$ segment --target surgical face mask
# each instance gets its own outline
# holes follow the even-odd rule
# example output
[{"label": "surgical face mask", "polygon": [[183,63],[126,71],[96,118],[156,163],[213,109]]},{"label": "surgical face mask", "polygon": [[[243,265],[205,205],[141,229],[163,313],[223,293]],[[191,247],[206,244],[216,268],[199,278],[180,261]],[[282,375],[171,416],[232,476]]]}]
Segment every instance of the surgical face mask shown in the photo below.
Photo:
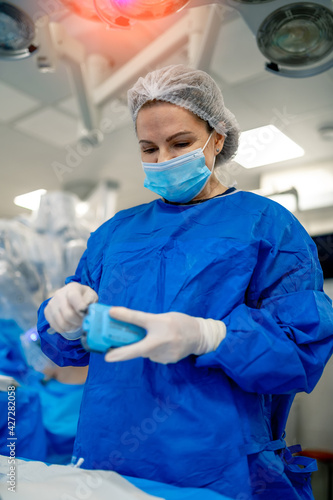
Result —
[{"label": "surgical face mask", "polygon": [[187,203],[199,194],[205,186],[213,170],[214,165],[211,172],[206,165],[205,160],[204,151],[213,133],[212,131],[204,147],[203,147],[161,163],[150,163],[142,162],[143,169],[146,175],[144,186],[167,200],[172,202]]}]

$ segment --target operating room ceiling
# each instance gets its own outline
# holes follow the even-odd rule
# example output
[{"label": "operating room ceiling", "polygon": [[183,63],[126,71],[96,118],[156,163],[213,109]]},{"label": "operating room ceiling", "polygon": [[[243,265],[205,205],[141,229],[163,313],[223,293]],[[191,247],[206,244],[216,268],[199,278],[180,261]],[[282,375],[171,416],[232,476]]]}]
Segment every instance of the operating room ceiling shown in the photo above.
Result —
[{"label": "operating room ceiling", "polygon": [[[13,217],[25,211],[14,205],[13,200],[16,195],[42,188],[54,191],[69,186],[92,185],[103,179],[111,179],[119,184],[118,209],[149,201],[156,197],[143,187],[143,174],[134,132],[124,102],[126,87],[104,105],[102,113],[110,127],[104,132],[104,140],[96,149],[78,142],[80,115],[64,62],[58,61],[55,72],[43,74],[37,70],[35,55],[23,60],[0,60],[0,184],[1,188],[0,217]],[[254,36],[239,14],[231,7],[221,7],[218,12],[220,27],[209,50],[205,67],[221,86],[226,104],[238,118],[242,131],[273,123],[305,150],[305,156],[295,159],[247,170],[234,162],[230,167],[230,176],[236,180],[239,188],[249,190],[259,189],[265,176],[279,176],[290,170],[301,177],[304,170],[313,173],[313,195],[320,191],[321,177],[314,174],[318,171],[333,172],[333,144],[332,133],[325,135],[319,131],[324,127],[333,127],[333,69],[309,78],[286,78],[269,73],[264,69],[265,59],[258,50]],[[98,54],[104,57],[106,75],[112,75],[158,37],[186,15],[186,10],[161,20],[140,22],[130,30],[108,30],[103,24],[85,20],[63,9],[58,0],[43,2],[36,0],[12,0],[34,18],[40,14],[49,13],[52,20],[61,23],[70,35],[85,45],[87,54]],[[308,216],[309,221],[316,214],[326,220],[321,232],[333,231],[333,184],[326,191],[330,191],[332,203]],[[188,61],[188,48],[185,43],[157,62],[161,65]],[[59,176],[59,164],[66,167]],[[316,226],[313,233],[321,233],[320,226]],[[154,67],[142,68],[142,74]],[[328,222],[331,218],[331,230]]]}]

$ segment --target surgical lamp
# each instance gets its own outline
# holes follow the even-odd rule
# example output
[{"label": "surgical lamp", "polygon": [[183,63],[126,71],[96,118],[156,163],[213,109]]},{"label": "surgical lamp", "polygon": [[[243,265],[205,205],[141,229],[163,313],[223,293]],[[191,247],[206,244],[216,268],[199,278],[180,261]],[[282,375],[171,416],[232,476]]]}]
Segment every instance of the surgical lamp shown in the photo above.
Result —
[{"label": "surgical lamp", "polygon": [[[323,72],[333,67],[333,7],[332,0],[313,0],[309,2],[299,2],[289,3],[285,0],[228,0],[228,6],[238,11],[256,37],[258,48],[267,60],[265,68],[273,74],[290,77],[309,77]],[[109,28],[122,29],[129,29],[138,21],[162,18],[186,8],[197,7],[214,3],[223,5],[223,0],[82,0],[61,0],[63,5],[76,14],[92,21],[103,21]],[[34,23],[26,13],[17,7],[7,2],[0,2],[0,58],[18,59],[30,56],[38,48],[33,43],[35,32]]]},{"label": "surgical lamp", "polygon": [[329,0],[314,0],[310,2],[300,2],[288,3],[284,0],[267,0],[258,3],[250,0],[230,0],[230,4],[238,10],[249,27],[256,37],[258,47],[262,54],[267,58],[266,69],[274,74],[289,77],[309,77],[323,72],[333,67],[333,3]]},{"label": "surgical lamp", "polygon": [[[268,71],[277,75],[292,77],[307,77],[321,73],[333,67],[333,8],[331,0],[315,0],[308,2],[299,2],[289,3],[285,0],[228,0],[227,5],[238,11],[256,37],[258,48],[268,61],[265,66]],[[135,21],[150,20],[161,18],[180,11],[184,8],[190,8],[214,3],[224,5],[223,0],[92,0],[85,0],[86,7],[90,3],[90,9],[94,7],[95,11],[102,21],[108,24],[110,28],[129,28]],[[82,9],[82,2],[71,0],[62,0],[63,4],[78,14],[78,9]]]},{"label": "surgical lamp", "polygon": [[[62,4],[76,14],[91,21],[103,22],[110,28],[129,29],[138,21],[162,18],[185,8],[189,10],[187,15],[183,16],[96,88],[92,89],[87,77],[86,52],[84,45],[68,35],[62,24],[50,21],[47,16],[40,17],[34,22],[23,10],[8,2],[0,2],[0,59],[24,59],[38,50],[37,65],[41,72],[53,71],[59,58],[67,64],[77,97],[83,124],[81,139],[97,146],[101,140],[98,134],[99,111],[104,104],[140,76],[144,67],[151,66],[187,44],[190,66],[208,71],[213,50],[222,22],[217,6],[223,7],[223,0],[61,0]],[[256,38],[259,49],[267,59],[266,69],[274,74],[291,77],[305,77],[318,74],[333,67],[333,0],[312,0],[304,3],[300,2],[289,3],[285,0],[227,0],[227,9],[232,8],[239,12]]]},{"label": "surgical lamp", "polygon": [[135,24],[135,20],[125,16],[112,6],[109,0],[93,0],[93,5],[100,19],[110,28],[125,29],[129,29]]},{"label": "surgical lamp", "polygon": [[35,33],[35,27],[31,18],[21,9],[7,2],[0,2],[0,58],[13,59],[11,60],[23,59],[33,54],[37,49],[36,45],[34,45]]},{"label": "surgical lamp", "polygon": [[82,0],[78,1],[72,0],[61,0],[64,6],[77,15],[91,21],[102,21],[111,29],[126,29],[130,28],[134,25],[135,21],[121,14],[112,4],[109,0]]},{"label": "surgical lamp", "polygon": [[125,19],[131,24],[136,20],[151,20],[165,17],[170,15],[179,11],[189,4],[190,0],[61,0],[62,4],[68,8],[73,12],[88,19],[96,20],[95,16],[98,15],[102,21],[107,23],[110,28],[120,28],[127,27]]}]

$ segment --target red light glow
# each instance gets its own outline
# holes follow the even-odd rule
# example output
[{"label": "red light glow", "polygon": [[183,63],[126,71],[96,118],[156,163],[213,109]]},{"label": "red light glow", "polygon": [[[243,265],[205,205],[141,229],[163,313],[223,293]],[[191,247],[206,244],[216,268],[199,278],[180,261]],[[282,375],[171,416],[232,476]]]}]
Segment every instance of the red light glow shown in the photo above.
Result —
[{"label": "red light glow", "polygon": [[130,19],[145,20],[152,20],[165,17],[180,11],[182,9],[188,4],[190,0],[106,0],[117,10]]},{"label": "red light glow", "polygon": [[102,21],[107,24],[110,28],[118,28],[125,29],[131,28],[136,20],[152,20],[166,17],[180,11],[188,4],[190,0],[61,0],[64,5],[75,14],[86,19],[93,21]]},{"label": "red light glow", "polygon": [[67,8],[75,14],[88,20],[101,22],[100,18],[97,14],[94,4],[94,0],[61,0],[65,7]]},{"label": "red light glow", "polygon": [[94,6],[97,13],[101,20],[108,25],[109,28],[128,29],[132,27],[135,23],[135,21],[131,20],[127,17],[120,13],[118,9],[115,8],[109,0],[93,0]]}]

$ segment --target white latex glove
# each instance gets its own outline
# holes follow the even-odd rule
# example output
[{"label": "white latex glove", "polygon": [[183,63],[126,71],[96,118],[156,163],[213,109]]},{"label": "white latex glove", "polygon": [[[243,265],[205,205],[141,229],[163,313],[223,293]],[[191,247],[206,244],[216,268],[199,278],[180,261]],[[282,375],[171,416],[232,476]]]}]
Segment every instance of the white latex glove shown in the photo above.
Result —
[{"label": "white latex glove", "polygon": [[226,325],[221,321],[194,317],[178,312],[172,312],[161,314],[156,314],[146,313],[122,307],[112,307],[110,311],[110,317],[135,324],[144,328],[148,331],[144,339],[136,343],[130,345],[109,350],[104,359],[110,362],[127,360],[139,357],[144,357],[156,362],[167,364],[168,363],[174,363],[186,357],[191,354],[200,355],[215,350],[226,335]]},{"label": "white latex glove", "polygon": [[98,300],[98,295],[93,289],[85,285],[75,282],[71,282],[55,292],[53,297],[46,306],[44,313],[46,319],[51,327],[47,332],[51,334],[57,332],[61,334],[66,338],[72,340],[79,338],[82,334],[81,326],[83,318],[86,312],[88,305]]}]

